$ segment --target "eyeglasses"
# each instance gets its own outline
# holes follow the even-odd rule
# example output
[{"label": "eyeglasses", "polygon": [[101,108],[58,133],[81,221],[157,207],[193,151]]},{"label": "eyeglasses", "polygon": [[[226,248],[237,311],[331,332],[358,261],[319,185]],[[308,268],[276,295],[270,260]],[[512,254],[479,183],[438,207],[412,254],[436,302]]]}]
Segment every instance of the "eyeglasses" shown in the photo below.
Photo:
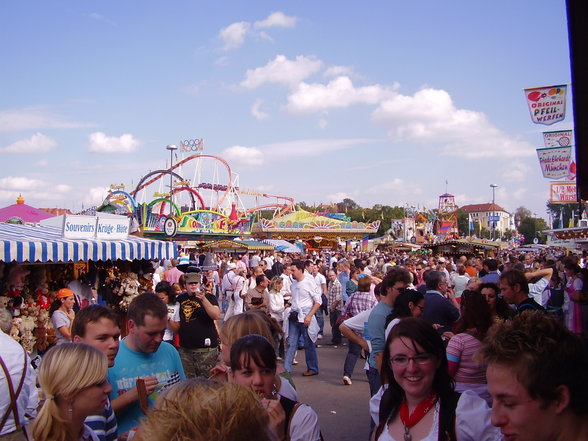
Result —
[{"label": "eyeglasses", "polygon": [[413,357],[409,357],[404,355],[399,355],[391,357],[390,360],[391,363],[397,366],[404,366],[408,365],[409,361],[412,360],[416,363],[420,365],[426,364],[432,360],[433,356],[427,353],[421,353],[423,354],[418,354]]}]

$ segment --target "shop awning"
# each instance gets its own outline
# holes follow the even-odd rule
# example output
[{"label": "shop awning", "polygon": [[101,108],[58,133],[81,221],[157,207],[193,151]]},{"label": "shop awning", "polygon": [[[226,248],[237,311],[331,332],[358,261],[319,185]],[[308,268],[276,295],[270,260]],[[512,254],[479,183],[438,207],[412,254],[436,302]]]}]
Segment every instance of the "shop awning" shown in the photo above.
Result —
[{"label": "shop awning", "polygon": [[119,260],[140,260],[169,259],[177,256],[177,245],[173,242],[168,242],[146,239],[134,236],[129,236],[125,239],[111,240],[96,240],[64,239],[61,235],[61,229],[57,227],[0,224],[0,261],[7,262],[63,262]]},{"label": "shop awning", "polygon": [[300,253],[303,251],[295,245],[285,240],[273,239],[266,239],[262,241],[274,247],[276,251],[287,253]]}]

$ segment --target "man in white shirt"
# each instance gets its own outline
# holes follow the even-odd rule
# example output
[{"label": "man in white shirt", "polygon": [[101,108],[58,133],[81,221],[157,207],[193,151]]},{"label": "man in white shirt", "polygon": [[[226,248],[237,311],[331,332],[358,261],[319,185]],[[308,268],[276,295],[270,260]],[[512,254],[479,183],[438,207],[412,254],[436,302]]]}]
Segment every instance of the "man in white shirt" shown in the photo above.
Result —
[{"label": "man in white shirt", "polygon": [[[325,276],[319,272],[319,266],[316,264],[311,264],[310,268],[310,272],[314,279],[319,290],[321,296],[327,294],[327,282]],[[324,318],[325,308],[321,307],[317,312],[316,316],[319,327],[319,332],[318,339],[322,339],[324,331]]]},{"label": "man in white shirt", "polygon": [[318,358],[315,346],[316,338],[318,334],[318,326],[315,315],[321,304],[321,297],[316,287],[316,283],[312,277],[305,274],[303,261],[296,261],[290,266],[294,280],[291,288],[292,294],[292,302],[291,313],[289,318],[288,339],[288,349],[286,355],[284,366],[287,371],[291,373],[292,365],[297,348],[299,335],[303,335],[305,343],[305,354],[307,369],[302,375],[307,376],[318,375],[319,371],[318,362]]},{"label": "man in white shirt", "polygon": [[[0,358],[3,369],[0,369],[0,418],[7,418],[0,427],[0,439],[7,439],[13,441],[26,441],[25,427],[31,419],[35,417],[38,404],[38,392],[36,386],[36,375],[26,352],[23,347],[3,331],[12,325],[12,317],[9,311],[5,309],[0,309],[0,325],[3,330],[0,333]],[[7,377],[5,370],[9,373]]]}]

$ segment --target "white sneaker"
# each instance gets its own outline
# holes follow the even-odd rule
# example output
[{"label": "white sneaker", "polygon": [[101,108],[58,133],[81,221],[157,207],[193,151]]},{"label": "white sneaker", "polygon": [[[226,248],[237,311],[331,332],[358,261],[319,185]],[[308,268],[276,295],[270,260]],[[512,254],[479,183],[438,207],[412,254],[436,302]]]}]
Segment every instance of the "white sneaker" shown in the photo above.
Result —
[{"label": "white sneaker", "polygon": [[351,385],[352,383],[351,379],[347,376],[343,376],[343,380],[342,378],[344,384],[347,385]]},{"label": "white sneaker", "polygon": [[296,360],[293,360],[292,363],[292,365],[297,365],[300,363]]},{"label": "white sneaker", "polygon": [[323,339],[323,335],[322,334],[318,334],[318,337],[316,338],[320,339],[318,340]]}]

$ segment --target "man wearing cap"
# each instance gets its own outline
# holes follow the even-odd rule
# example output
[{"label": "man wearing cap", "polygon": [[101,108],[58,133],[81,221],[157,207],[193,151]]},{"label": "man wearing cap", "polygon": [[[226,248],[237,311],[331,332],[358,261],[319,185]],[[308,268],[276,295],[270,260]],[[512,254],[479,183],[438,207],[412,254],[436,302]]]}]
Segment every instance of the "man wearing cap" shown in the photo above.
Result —
[{"label": "man wearing cap", "polygon": [[177,297],[177,302],[181,305],[170,322],[170,327],[179,334],[180,347],[179,352],[187,378],[198,377],[208,378],[211,370],[216,364],[219,353],[218,345],[219,341],[218,333],[214,321],[220,319],[221,314],[216,297],[201,290],[201,275],[197,273],[187,273],[184,277],[186,291]]}]

